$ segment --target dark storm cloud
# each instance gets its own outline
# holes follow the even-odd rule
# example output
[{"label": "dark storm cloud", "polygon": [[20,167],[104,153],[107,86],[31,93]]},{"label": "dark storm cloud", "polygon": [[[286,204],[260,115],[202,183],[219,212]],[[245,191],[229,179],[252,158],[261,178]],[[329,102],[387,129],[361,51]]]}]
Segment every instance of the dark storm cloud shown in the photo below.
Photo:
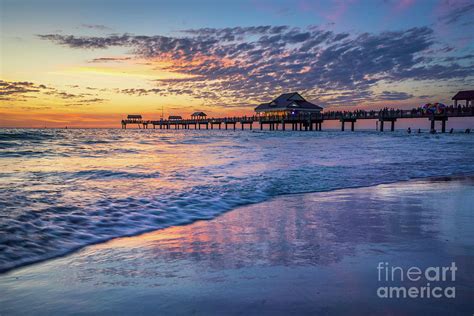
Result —
[{"label": "dark storm cloud", "polygon": [[[258,27],[210,28],[185,30],[181,32],[186,37],[140,36],[128,34],[99,37],[80,37],[59,34],[39,35],[40,38],[73,48],[98,49],[120,46],[129,48],[140,58],[175,60],[164,70],[189,75],[190,79],[156,81],[159,91],[149,91],[145,89],[128,89],[118,92],[136,95],[144,95],[152,93],[167,94],[187,94],[214,104],[225,100],[234,103],[266,101],[262,96],[274,95],[282,91],[301,91],[311,96],[320,96],[326,91],[339,91],[332,100],[336,102],[355,102],[364,97],[385,100],[404,100],[413,96],[404,94],[388,93],[373,96],[371,88],[379,82],[398,82],[406,80],[434,80],[465,79],[474,73],[473,65],[468,66],[457,63],[474,60],[472,53],[461,57],[446,56],[441,59],[436,56],[443,45],[435,41],[433,30],[427,27],[416,27],[408,30],[354,35],[339,33],[314,27],[303,29],[284,26],[256,26]],[[355,91],[355,93],[344,95],[340,91]],[[451,52],[443,51],[445,55]]]}]

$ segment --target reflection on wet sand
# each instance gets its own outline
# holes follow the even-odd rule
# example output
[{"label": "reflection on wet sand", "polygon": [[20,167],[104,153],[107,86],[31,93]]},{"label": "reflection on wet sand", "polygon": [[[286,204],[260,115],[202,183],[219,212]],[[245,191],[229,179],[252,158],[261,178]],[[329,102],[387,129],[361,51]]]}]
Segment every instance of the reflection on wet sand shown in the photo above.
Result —
[{"label": "reflection on wet sand", "polygon": [[[366,189],[353,189],[314,194],[286,196],[268,202],[242,208],[225,214],[214,220],[197,222],[192,225],[173,227],[135,237],[118,239],[94,247],[85,251],[85,255],[77,258],[76,265],[84,265],[83,260],[95,261],[97,256],[101,257],[107,249],[106,257],[112,254],[122,269],[136,269],[136,265],[124,266],[119,264],[123,258],[138,265],[146,258],[147,266],[154,270],[163,270],[171,263],[198,265],[211,269],[229,269],[259,266],[313,266],[326,265],[340,261],[345,257],[358,255],[357,247],[370,245],[368,252],[383,253],[393,248],[418,247],[413,241],[420,240],[429,240],[440,243],[442,235],[455,233],[440,231],[447,227],[439,225],[441,220],[455,221],[455,218],[448,218],[442,213],[450,210],[438,210],[429,197],[438,195],[437,183],[428,185],[424,182],[408,182],[397,185],[383,185]],[[451,196],[451,205],[456,205],[455,197]],[[107,269],[100,271],[107,273]]]},{"label": "reflection on wet sand", "polygon": [[[382,313],[400,314],[421,312],[440,313],[473,311],[471,302],[474,264],[473,233],[472,226],[474,216],[470,208],[474,201],[474,184],[471,178],[449,181],[443,179],[410,182],[321,193],[283,196],[264,203],[240,208],[209,221],[199,221],[187,226],[173,227],[134,237],[116,239],[106,243],[88,247],[72,255],[22,269],[0,277],[0,306],[4,305],[4,311],[20,311],[27,306],[36,306],[33,311],[46,313],[75,312],[79,308],[87,313],[135,313],[137,309],[144,313],[173,314],[230,314],[347,313],[351,314]],[[377,297],[377,264],[382,261],[401,266],[443,266],[455,260],[458,267],[456,300],[384,300]]]}]

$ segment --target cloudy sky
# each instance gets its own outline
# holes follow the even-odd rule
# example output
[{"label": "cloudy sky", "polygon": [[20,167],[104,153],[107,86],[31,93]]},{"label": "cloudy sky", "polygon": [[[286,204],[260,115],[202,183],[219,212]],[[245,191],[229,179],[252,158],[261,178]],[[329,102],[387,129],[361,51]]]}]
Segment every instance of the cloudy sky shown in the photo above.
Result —
[{"label": "cloudy sky", "polygon": [[117,126],[117,120],[129,113],[138,113],[150,118],[159,118],[161,113],[188,116],[193,110],[203,110],[214,116],[252,114],[253,107],[284,92],[298,91],[309,100],[329,108],[342,107],[372,108],[391,106],[410,108],[428,102],[451,103],[450,99],[457,90],[474,88],[474,0],[379,0],[365,1],[361,0],[225,1],[158,1],[88,0],[74,1],[0,0],[1,35],[0,62],[0,126]]}]

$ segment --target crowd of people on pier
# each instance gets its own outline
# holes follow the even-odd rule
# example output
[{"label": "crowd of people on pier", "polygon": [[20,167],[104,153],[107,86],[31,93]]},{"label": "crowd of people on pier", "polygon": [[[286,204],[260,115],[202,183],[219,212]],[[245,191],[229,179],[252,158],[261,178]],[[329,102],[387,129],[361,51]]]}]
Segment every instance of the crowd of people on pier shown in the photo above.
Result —
[{"label": "crowd of people on pier", "polygon": [[377,111],[375,110],[365,110],[343,111],[325,111],[321,114],[325,117],[334,118],[359,118],[382,117],[403,117],[404,115],[409,116],[424,116],[432,114],[440,115],[451,114],[470,114],[474,115],[474,106],[462,105],[449,105],[451,106],[441,107],[436,109],[436,112],[431,112],[429,108],[423,107],[412,108],[411,110],[405,110],[390,108],[386,107]]},{"label": "crowd of people on pier", "polygon": [[[474,105],[450,105],[436,108],[436,112],[430,111],[432,110],[423,106],[406,110],[404,110],[386,107],[379,110],[367,110],[359,109],[351,111],[324,111],[320,113],[314,113],[310,114],[297,112],[271,115],[267,114],[264,117],[270,120],[300,118],[340,119],[341,118],[354,119],[361,118],[389,118],[393,117],[396,118],[425,117],[429,115],[469,114],[474,115]],[[240,120],[249,121],[257,121],[263,117],[258,115],[252,115],[254,116],[230,117],[221,118],[218,120],[227,121],[236,121]],[[212,121],[218,119],[208,118],[206,120]]]},{"label": "crowd of people on pier", "polygon": [[[259,115],[235,117],[214,118],[184,119],[174,122],[174,124],[191,124],[197,121],[203,121],[203,124],[233,124],[237,123],[246,124],[251,124],[251,122],[264,121],[278,121],[285,120],[288,122],[294,121],[309,120],[319,121],[328,120],[354,121],[358,119],[379,119],[383,121],[392,120],[399,118],[420,118],[425,117],[429,118],[433,116],[447,116],[451,115],[456,116],[474,116],[474,106],[471,101],[471,105],[452,105],[448,106],[438,103],[430,104],[410,109],[405,110],[386,107],[379,110],[370,110],[358,109],[351,111],[327,111],[311,113],[300,113],[296,110],[292,112]],[[470,133],[470,128],[464,132]],[[410,127],[406,132],[411,133]],[[430,132],[435,133],[434,128]],[[448,132],[453,133],[452,129]]]}]

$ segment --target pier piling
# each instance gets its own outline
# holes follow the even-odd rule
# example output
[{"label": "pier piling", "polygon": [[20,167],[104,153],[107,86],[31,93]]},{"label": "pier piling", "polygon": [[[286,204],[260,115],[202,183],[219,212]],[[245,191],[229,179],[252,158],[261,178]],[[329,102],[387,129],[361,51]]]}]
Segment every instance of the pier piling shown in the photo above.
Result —
[{"label": "pier piling", "polygon": [[140,129],[148,129],[151,123],[154,130],[158,124],[160,130],[165,129],[169,130],[173,124],[175,130],[184,129],[190,129],[191,125],[194,125],[194,129],[201,129],[201,125],[205,125],[206,129],[209,129],[209,123],[212,130],[216,124],[222,130],[222,124],[225,124],[225,129],[229,130],[229,124],[233,125],[235,131],[237,123],[241,123],[241,129],[244,130],[247,123],[252,131],[254,122],[260,125],[260,130],[264,130],[264,125],[268,126],[268,130],[274,131],[279,129],[281,123],[281,130],[286,131],[286,124],[291,124],[291,131],[315,131],[322,131],[322,122],[329,120],[339,120],[341,124],[341,131],[345,131],[345,122],[351,122],[350,130],[355,132],[355,124],[358,119],[371,120],[376,120],[380,123],[379,130],[383,133],[385,126],[385,122],[390,122],[390,130],[394,132],[396,119],[420,119],[422,118],[430,120],[431,130],[435,129],[436,121],[441,121],[441,132],[446,133],[447,122],[449,117],[474,117],[474,105],[470,104],[462,108],[451,106],[439,112],[433,113],[421,108],[420,109],[406,110],[399,109],[395,110],[386,108],[379,111],[366,111],[360,110],[351,112],[345,111],[338,111],[310,113],[288,113],[280,115],[250,116],[237,117],[217,118],[208,119],[203,117],[187,119],[178,118],[155,120],[143,120],[141,115],[128,115],[128,119],[121,119],[121,129],[127,129],[129,124],[135,125]]}]

